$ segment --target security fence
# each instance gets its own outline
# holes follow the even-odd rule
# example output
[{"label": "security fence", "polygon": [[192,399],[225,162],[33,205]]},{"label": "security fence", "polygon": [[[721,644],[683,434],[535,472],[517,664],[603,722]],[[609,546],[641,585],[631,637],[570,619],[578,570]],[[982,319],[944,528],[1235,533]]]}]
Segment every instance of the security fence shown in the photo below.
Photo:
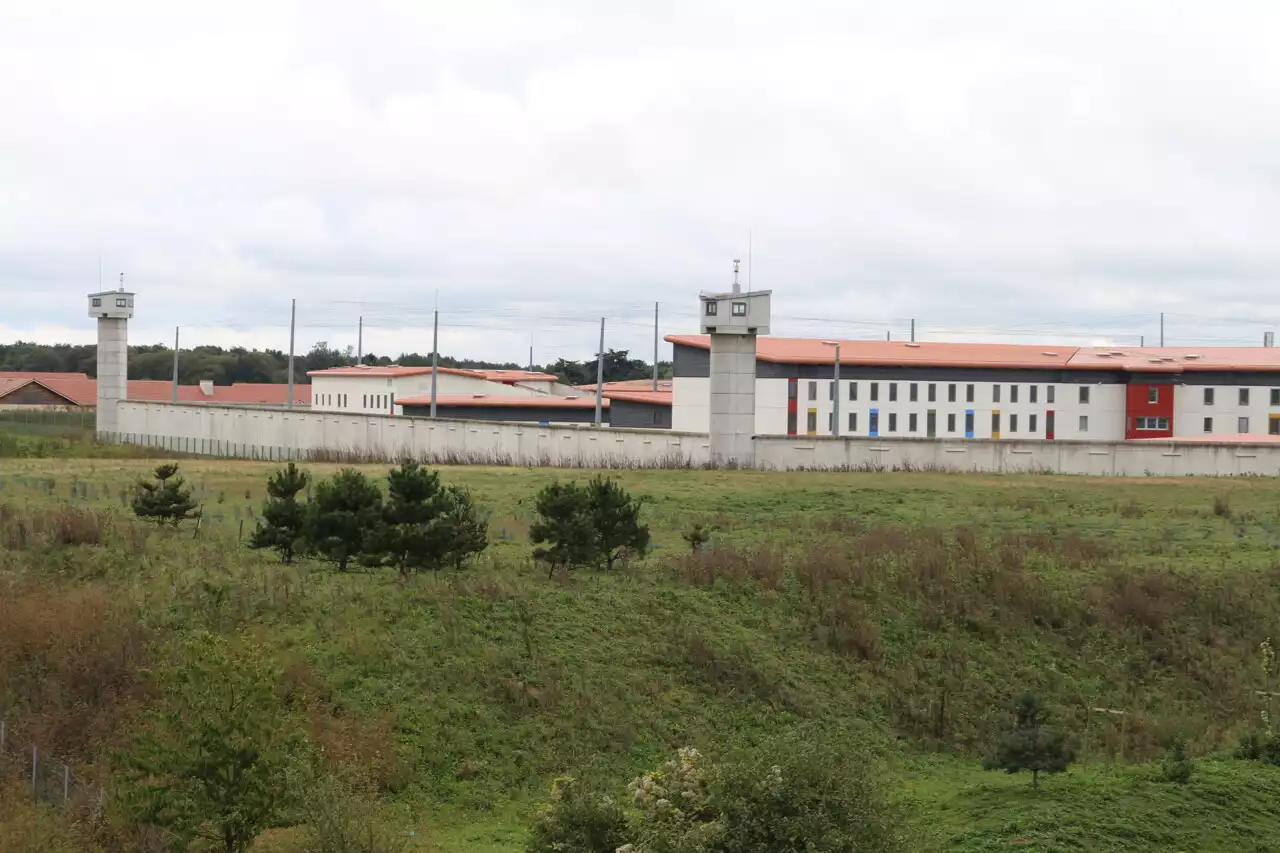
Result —
[{"label": "security fence", "polygon": [[57,409],[33,406],[0,408],[0,431],[29,435],[66,438],[91,438],[95,432],[96,412],[93,408]]},{"label": "security fence", "polygon": [[96,814],[101,813],[105,800],[105,789],[99,784],[79,776],[69,764],[51,753],[41,750],[39,746],[15,731],[7,719],[0,719],[0,778],[18,780],[33,799],[52,805],[67,808],[75,806],[89,809]]}]

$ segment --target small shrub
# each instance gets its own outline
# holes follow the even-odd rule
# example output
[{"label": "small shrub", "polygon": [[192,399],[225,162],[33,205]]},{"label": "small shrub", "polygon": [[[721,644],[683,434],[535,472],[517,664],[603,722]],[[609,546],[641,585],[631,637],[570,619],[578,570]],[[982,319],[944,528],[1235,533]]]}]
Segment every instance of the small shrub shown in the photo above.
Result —
[{"label": "small shrub", "polygon": [[167,524],[175,527],[185,520],[198,517],[194,500],[182,477],[178,476],[178,465],[170,463],[158,466],[154,471],[155,482],[139,481],[132,503],[132,508],[136,516],[163,525]]},{"label": "small shrub", "polygon": [[1225,518],[1230,518],[1232,512],[1229,499],[1221,495],[1214,496],[1212,508],[1214,516]]},{"label": "small shrub", "polygon": [[325,559],[335,563],[340,571],[346,571],[352,559],[357,559],[365,549],[368,539],[378,528],[382,497],[376,485],[358,471],[348,468],[316,484],[313,497],[309,502],[305,527],[308,549]]},{"label": "small shrub", "polygon": [[386,823],[371,795],[360,787],[335,778],[325,778],[313,785],[305,800],[302,816],[306,823],[297,853],[399,853],[407,848],[407,837],[405,831]]},{"label": "small shrub", "polygon": [[614,853],[627,842],[627,821],[621,806],[610,798],[588,790],[575,779],[566,777],[556,779],[552,787],[550,802],[542,808],[536,820],[525,848],[526,853]]},{"label": "small shrub", "polygon": [[710,535],[702,523],[696,523],[683,533],[682,537],[690,546],[691,551],[694,553],[701,551],[702,547],[710,538]]},{"label": "small shrub", "polygon": [[633,497],[614,480],[598,476],[588,482],[587,489],[593,525],[596,535],[599,558],[604,560],[607,569],[611,570],[618,559],[626,554],[635,553],[643,554],[650,544],[649,526],[640,523],[639,518],[643,501]]},{"label": "small shrub", "polygon": [[1240,743],[1235,752],[1236,757],[1245,760],[1258,761],[1280,767],[1280,740],[1271,731],[1263,729],[1246,732],[1242,737]]},{"label": "small shrub", "polygon": [[1128,519],[1140,518],[1144,516],[1146,511],[1142,505],[1132,499],[1120,505],[1118,512],[1121,517]]},{"label": "small shrub", "polygon": [[594,560],[598,552],[597,539],[590,512],[590,499],[585,489],[575,483],[553,482],[539,492],[536,501],[537,519],[530,528],[530,539],[536,546],[533,553],[534,559],[549,565],[549,576],[559,567],[585,566]]},{"label": "small shrub", "polygon": [[1194,771],[1194,763],[1188,753],[1187,744],[1184,738],[1179,737],[1174,740],[1164,754],[1159,777],[1161,781],[1179,784],[1185,784],[1190,781]]}]

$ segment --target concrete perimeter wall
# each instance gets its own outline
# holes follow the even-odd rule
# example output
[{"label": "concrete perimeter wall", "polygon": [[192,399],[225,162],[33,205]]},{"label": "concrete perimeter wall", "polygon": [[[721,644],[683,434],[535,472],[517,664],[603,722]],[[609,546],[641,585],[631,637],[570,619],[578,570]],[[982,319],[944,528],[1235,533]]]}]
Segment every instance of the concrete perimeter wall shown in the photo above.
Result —
[{"label": "concrete perimeter wall", "polygon": [[[702,467],[710,463],[707,435],[661,430],[600,429],[575,425],[538,425],[403,417],[180,403],[124,402],[119,405],[120,430],[107,439],[195,454],[267,460],[304,459],[384,461],[410,456],[426,462],[587,467]],[[1116,442],[908,439],[759,436],[754,439],[757,467],[778,470],[942,470],[1001,473],[1032,472],[1120,476],[1247,475],[1280,476],[1280,445],[1209,445],[1168,442]]]},{"label": "concrete perimeter wall", "polygon": [[593,467],[685,467],[706,465],[709,459],[708,436],[664,430],[626,430],[577,425],[545,425],[417,418],[376,414],[342,414],[333,412],[129,401],[119,404],[119,428],[108,440],[204,455],[273,460],[304,459],[375,461],[412,457],[425,462]]}]

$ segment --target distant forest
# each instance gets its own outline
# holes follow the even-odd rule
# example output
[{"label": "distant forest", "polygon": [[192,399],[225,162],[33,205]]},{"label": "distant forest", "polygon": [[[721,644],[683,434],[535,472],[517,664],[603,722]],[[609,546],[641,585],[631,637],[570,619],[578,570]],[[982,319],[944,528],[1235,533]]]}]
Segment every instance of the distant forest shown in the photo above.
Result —
[{"label": "distant forest", "polygon": [[[288,354],[278,350],[254,350],[203,346],[179,352],[179,383],[194,384],[202,380],[211,380],[220,385],[238,382],[285,383],[288,378]],[[46,344],[20,342],[0,345],[0,371],[75,372],[96,376],[96,345]],[[129,347],[129,379],[168,380],[172,378],[173,351],[161,345]],[[295,357],[295,383],[308,384],[307,372],[357,363],[353,349],[338,350],[321,341],[308,352]],[[651,363],[630,358],[627,350],[607,350],[604,359],[604,381],[650,378],[652,373]],[[555,375],[567,384],[580,385],[596,382],[597,365],[594,360],[581,362],[560,359],[553,363],[533,366],[535,370]],[[366,365],[387,365],[430,366],[430,354],[406,353],[395,359],[368,353],[360,360]],[[442,355],[439,360],[441,367],[507,369],[526,369],[528,365],[453,358]],[[659,372],[664,378],[672,375],[670,362],[659,362]]]}]

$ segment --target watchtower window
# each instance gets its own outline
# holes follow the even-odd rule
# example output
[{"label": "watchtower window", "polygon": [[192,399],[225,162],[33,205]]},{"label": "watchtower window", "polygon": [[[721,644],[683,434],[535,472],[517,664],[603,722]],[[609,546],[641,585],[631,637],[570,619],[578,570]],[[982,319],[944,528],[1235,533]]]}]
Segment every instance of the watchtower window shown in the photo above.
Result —
[{"label": "watchtower window", "polygon": [[116,307],[127,307],[127,298],[116,298]]},{"label": "watchtower window", "polygon": [[717,303],[713,301],[709,301],[705,303],[705,315],[710,316],[715,316],[717,313]]},{"label": "watchtower window", "polygon": [[101,298],[92,298],[92,307],[101,307],[102,302]]},{"label": "watchtower window", "polygon": [[738,302],[736,301],[732,303],[732,316],[739,317],[745,317],[747,314],[747,302]]}]

